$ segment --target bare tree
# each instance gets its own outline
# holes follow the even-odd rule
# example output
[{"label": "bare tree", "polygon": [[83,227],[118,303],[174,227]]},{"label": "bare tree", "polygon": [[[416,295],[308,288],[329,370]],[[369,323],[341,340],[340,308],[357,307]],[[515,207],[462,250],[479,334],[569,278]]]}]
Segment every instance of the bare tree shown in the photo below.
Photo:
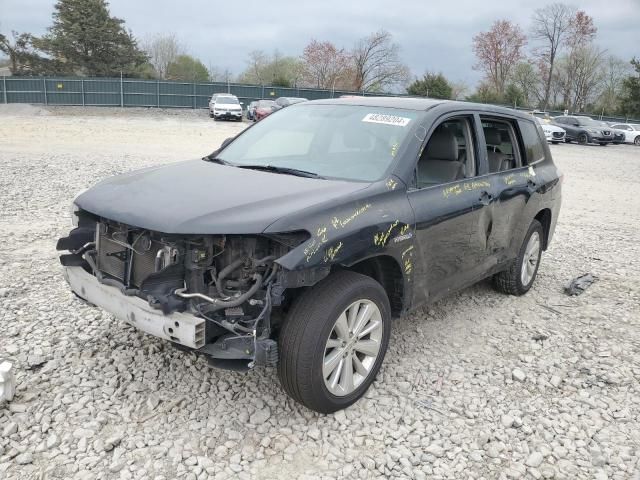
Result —
[{"label": "bare tree", "polygon": [[576,66],[571,78],[572,82],[573,98],[571,104],[571,111],[584,110],[588,102],[593,99],[604,79],[603,62],[605,51],[591,45],[583,47],[575,53],[577,59]]},{"label": "bare tree", "polygon": [[248,67],[243,76],[243,80],[253,82],[251,83],[263,84],[270,79],[264,78],[265,68],[269,63],[268,56],[261,50],[254,50],[249,53],[247,63],[248,63]]},{"label": "bare tree", "polygon": [[489,31],[477,34],[473,39],[473,49],[478,61],[474,68],[484,71],[487,79],[499,95],[503,95],[506,83],[513,69],[524,58],[523,48],[526,43],[526,38],[520,27],[507,20],[499,20],[494,23]]},{"label": "bare tree", "polygon": [[339,49],[332,43],[327,41],[323,42],[312,40],[304,49],[302,58],[303,66],[303,74],[306,82],[317,88],[321,88],[330,89],[335,87],[335,82],[344,77],[349,65],[349,56],[343,49]]},{"label": "bare tree", "polygon": [[156,34],[143,43],[143,48],[149,57],[149,61],[154,68],[160,79],[165,79],[167,75],[167,69],[170,64],[176,61],[177,57],[185,53],[183,47],[177,39],[175,34],[172,33]]},{"label": "bare tree", "polygon": [[533,38],[539,40],[543,45],[537,52],[540,57],[544,62],[546,66],[543,71],[545,74],[545,83],[542,107],[545,111],[549,103],[551,84],[554,72],[554,65],[559,51],[566,40],[571,27],[571,21],[574,15],[574,9],[567,5],[560,3],[555,3],[535,11],[532,21],[533,24],[531,34]]},{"label": "bare tree", "polygon": [[410,74],[408,67],[401,62],[399,57],[400,47],[392,41],[392,36],[388,31],[380,30],[358,41],[351,54],[352,63],[354,74],[354,88],[358,91],[380,90],[396,84],[408,82]]},{"label": "bare tree", "polygon": [[603,63],[603,69],[602,90],[598,102],[599,111],[604,111],[610,113],[617,111],[620,105],[620,97],[622,92],[623,80],[632,74],[630,64],[617,57],[610,55]]},{"label": "bare tree", "polygon": [[588,56],[584,56],[584,49],[590,45],[596,35],[597,29],[594,24],[592,18],[583,11],[577,11],[571,20],[567,39],[568,53],[565,65],[563,84],[563,105],[568,108],[572,103],[572,96],[575,92],[572,91],[577,71],[584,67],[579,63],[584,61],[588,61]]},{"label": "bare tree", "polygon": [[463,81],[454,81],[450,83],[452,91],[450,99],[456,100],[460,100],[464,98],[469,90],[468,84]]}]

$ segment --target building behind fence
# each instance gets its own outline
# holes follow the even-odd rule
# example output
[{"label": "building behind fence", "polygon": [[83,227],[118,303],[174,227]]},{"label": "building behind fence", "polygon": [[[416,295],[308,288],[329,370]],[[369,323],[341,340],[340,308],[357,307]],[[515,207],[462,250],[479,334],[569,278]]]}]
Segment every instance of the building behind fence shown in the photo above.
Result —
[{"label": "building behind fence", "polygon": [[[307,88],[296,88],[216,82],[208,83],[189,83],[174,81],[121,78],[49,77],[28,77],[4,76],[0,82],[0,103],[29,103],[53,105],[104,106],[173,108],[207,108],[210,97],[215,93],[229,93],[235,95],[246,105],[253,100],[262,99],[274,99],[280,97],[302,97],[311,100],[331,98],[346,95],[380,96],[380,93],[360,92]],[[607,121],[640,123],[639,120],[594,114],[589,116]],[[549,112],[551,116],[562,115],[564,112]],[[382,94],[389,97],[393,94]]]}]

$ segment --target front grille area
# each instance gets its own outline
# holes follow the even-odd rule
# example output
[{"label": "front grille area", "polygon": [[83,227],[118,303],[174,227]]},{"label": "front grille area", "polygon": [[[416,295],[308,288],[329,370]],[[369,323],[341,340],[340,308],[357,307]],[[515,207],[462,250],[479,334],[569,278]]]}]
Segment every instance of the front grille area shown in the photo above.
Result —
[{"label": "front grille area", "polygon": [[[150,239],[149,234],[136,230],[129,230],[107,224],[100,224],[97,246],[97,266],[99,271],[122,282],[129,287],[139,288],[142,282],[147,276],[155,271],[156,256],[164,246],[160,242]],[[132,245],[133,249],[125,245]]]},{"label": "front grille area", "polygon": [[555,131],[557,132],[553,132],[553,137],[556,138],[560,138],[564,137],[564,132],[559,132]]}]

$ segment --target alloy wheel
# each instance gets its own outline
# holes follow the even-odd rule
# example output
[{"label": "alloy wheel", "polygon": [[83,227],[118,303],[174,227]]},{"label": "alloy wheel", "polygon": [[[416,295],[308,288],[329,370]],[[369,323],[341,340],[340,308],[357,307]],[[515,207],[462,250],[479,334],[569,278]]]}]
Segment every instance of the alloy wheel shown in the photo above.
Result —
[{"label": "alloy wheel", "polygon": [[383,319],[379,308],[373,301],[362,299],[354,302],[345,309],[337,318],[326,342],[323,361],[323,376],[326,388],[335,396],[346,396],[355,391],[367,378],[371,373],[377,358],[380,353],[383,334]]},{"label": "alloy wheel", "polygon": [[523,256],[521,270],[521,282],[523,286],[528,286],[533,279],[537,268],[540,256],[540,249],[541,245],[539,233],[534,231],[528,242]]}]

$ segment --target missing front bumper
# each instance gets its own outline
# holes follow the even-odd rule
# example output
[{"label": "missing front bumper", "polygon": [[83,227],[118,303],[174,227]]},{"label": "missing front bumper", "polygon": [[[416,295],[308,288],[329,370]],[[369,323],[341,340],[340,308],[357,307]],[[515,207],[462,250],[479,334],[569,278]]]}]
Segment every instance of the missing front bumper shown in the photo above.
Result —
[{"label": "missing front bumper", "polygon": [[68,266],[63,269],[65,277],[74,293],[83,299],[111,313],[117,318],[148,334],[195,349],[199,349],[205,345],[205,320],[190,314],[177,312],[165,315],[161,311],[154,309],[146,302],[138,297],[126,296],[117,288],[100,283],[97,278],[78,266]]}]

